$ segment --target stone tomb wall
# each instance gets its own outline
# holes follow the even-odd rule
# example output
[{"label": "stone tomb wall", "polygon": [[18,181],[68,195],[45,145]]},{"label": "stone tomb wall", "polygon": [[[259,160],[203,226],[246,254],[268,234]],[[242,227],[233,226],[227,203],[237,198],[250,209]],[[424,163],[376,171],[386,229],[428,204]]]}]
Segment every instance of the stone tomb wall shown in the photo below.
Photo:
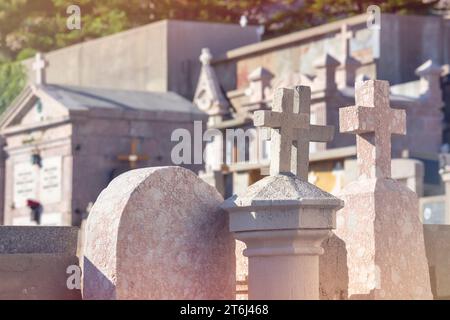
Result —
[{"label": "stone tomb wall", "polygon": [[[95,202],[101,191],[108,186],[112,179],[124,172],[130,170],[130,164],[126,161],[120,161],[116,158],[120,155],[129,155],[132,141],[137,139],[137,154],[148,156],[148,159],[137,162],[137,167],[151,167],[172,165],[171,150],[179,142],[170,140],[171,135],[174,130],[182,128],[188,130],[193,138],[194,128],[193,120],[203,120],[205,115],[201,114],[194,115],[172,112],[161,112],[150,114],[146,112],[126,113],[109,110],[107,116],[101,116],[98,111],[90,110],[90,116],[77,118],[72,139],[73,151],[72,212],[76,212],[73,218],[73,224],[80,226],[82,215],[77,213],[85,213],[90,202]],[[185,165],[196,173],[203,165]]]},{"label": "stone tomb wall", "polygon": [[[69,123],[40,130],[34,130],[28,133],[20,133],[8,136],[6,141],[8,145],[5,149],[7,157],[5,164],[5,203],[4,208],[5,216],[3,221],[5,225],[28,225],[33,224],[30,218],[30,210],[26,205],[26,200],[30,199],[40,201],[44,209],[41,219],[41,225],[72,225],[71,210],[72,178],[72,148],[70,136],[73,130]],[[38,152],[41,158],[41,165],[31,163],[31,156],[34,152]]]}]

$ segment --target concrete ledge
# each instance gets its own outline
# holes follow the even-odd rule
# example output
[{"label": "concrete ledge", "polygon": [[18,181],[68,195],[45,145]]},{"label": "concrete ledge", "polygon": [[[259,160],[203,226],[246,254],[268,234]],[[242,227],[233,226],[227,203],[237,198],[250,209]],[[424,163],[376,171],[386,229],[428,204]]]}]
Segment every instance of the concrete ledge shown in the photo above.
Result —
[{"label": "concrete ledge", "polygon": [[75,256],[77,251],[78,227],[64,227],[28,226],[0,226],[0,255],[13,254],[62,254]]},{"label": "concrete ledge", "polygon": [[0,256],[0,300],[14,299],[23,300],[77,300],[81,299],[81,291],[76,289],[70,291],[67,287],[67,280],[69,276],[66,272],[68,266],[73,265],[78,265],[78,261],[77,257],[57,254],[4,254]]}]

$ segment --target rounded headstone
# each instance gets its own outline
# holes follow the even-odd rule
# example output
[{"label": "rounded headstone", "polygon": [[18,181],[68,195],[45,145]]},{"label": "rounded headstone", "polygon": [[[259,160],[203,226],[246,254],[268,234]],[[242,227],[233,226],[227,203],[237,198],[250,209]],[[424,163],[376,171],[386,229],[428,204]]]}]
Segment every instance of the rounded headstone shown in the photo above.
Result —
[{"label": "rounded headstone", "polygon": [[228,231],[228,216],[218,208],[224,199],[214,188],[203,181],[192,172],[180,167],[156,167],[129,171],[114,179],[100,195],[94,205],[87,221],[84,260],[83,299],[235,299],[235,270],[234,239]]}]

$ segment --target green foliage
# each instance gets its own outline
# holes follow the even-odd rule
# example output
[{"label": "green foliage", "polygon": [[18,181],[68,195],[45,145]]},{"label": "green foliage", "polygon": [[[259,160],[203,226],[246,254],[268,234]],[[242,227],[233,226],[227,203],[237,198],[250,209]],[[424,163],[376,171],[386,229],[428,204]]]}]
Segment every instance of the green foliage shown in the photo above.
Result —
[{"label": "green foliage", "polygon": [[23,49],[18,53],[16,57],[16,61],[20,61],[33,57],[38,52],[34,49],[30,48],[27,48]]},{"label": "green foliage", "polygon": [[23,65],[19,62],[8,62],[6,63],[0,64],[0,113],[2,113],[5,109],[20,92],[24,87],[26,83],[26,77]]},{"label": "green foliage", "polygon": [[419,15],[428,13],[431,7],[436,4],[439,0],[433,0],[427,3],[417,0],[322,0],[304,0],[304,5],[294,10],[286,10],[278,11],[266,24],[269,36],[274,36],[326,23],[359,14],[366,13],[367,9],[370,5],[376,5],[380,7],[382,13],[413,14]]},{"label": "green foliage", "polygon": [[[244,13],[251,23],[265,24],[267,33],[266,37],[286,33],[349,16],[365,12],[368,6],[374,4],[380,6],[382,12],[388,12],[422,14],[437,1],[426,4],[419,0],[252,0],[101,0],[0,0],[0,60],[13,59],[24,50],[31,49],[44,52],[87,40],[107,35],[162,19],[174,19],[237,23]],[[81,30],[68,30],[66,23],[68,16],[67,9],[72,3],[81,7],[82,26]]]},{"label": "green foliage", "polygon": [[[410,13],[419,14],[426,12],[436,1],[425,5],[421,0],[0,0],[0,112],[24,86],[25,78],[19,64],[8,62],[21,60],[31,56],[37,51],[45,52],[87,40],[104,36],[162,19],[171,19],[237,23],[242,15],[246,15],[251,24],[265,24],[266,37],[287,33],[353,15],[365,12],[369,5],[375,4],[380,6],[382,12]],[[81,30],[69,30],[66,25],[68,16],[67,8],[74,4],[81,7]]]}]

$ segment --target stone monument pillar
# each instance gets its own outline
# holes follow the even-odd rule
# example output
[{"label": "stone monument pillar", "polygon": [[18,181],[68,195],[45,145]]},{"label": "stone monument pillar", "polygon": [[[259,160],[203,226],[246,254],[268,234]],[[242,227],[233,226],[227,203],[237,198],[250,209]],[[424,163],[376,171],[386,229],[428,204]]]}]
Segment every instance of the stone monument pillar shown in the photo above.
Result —
[{"label": "stone monument pillar", "polygon": [[252,185],[242,194],[234,196],[225,201],[222,207],[230,213],[230,229],[236,238],[244,242],[247,247],[243,254],[249,258],[249,299],[319,299],[319,255],[322,254],[321,242],[331,235],[331,230],[335,225],[335,212],[343,205],[342,201],[307,182],[308,161],[309,141],[329,141],[332,137],[334,128],[327,126],[318,126],[310,125],[310,115],[302,111],[309,110],[310,96],[310,87],[299,86],[294,89],[278,89],[274,98],[273,111],[257,111],[254,115],[255,126],[271,127],[271,154],[270,175]]},{"label": "stone monument pillar", "polygon": [[[321,284],[328,289],[321,288],[325,296],[335,297],[338,292],[346,292],[344,299],[431,299],[430,278],[424,244],[423,227],[418,214],[418,199],[415,193],[407,187],[391,178],[391,134],[406,134],[406,115],[404,110],[391,109],[389,105],[389,83],[385,81],[370,80],[356,83],[356,105],[340,109],[340,131],[357,134],[357,160],[359,172],[359,179],[347,185],[340,194],[346,205],[337,215],[337,227],[335,234],[341,243],[340,250],[337,245],[325,246],[327,261],[339,261],[342,265],[333,267],[325,264],[321,272]],[[332,279],[341,286],[332,293],[328,281]]]}]

